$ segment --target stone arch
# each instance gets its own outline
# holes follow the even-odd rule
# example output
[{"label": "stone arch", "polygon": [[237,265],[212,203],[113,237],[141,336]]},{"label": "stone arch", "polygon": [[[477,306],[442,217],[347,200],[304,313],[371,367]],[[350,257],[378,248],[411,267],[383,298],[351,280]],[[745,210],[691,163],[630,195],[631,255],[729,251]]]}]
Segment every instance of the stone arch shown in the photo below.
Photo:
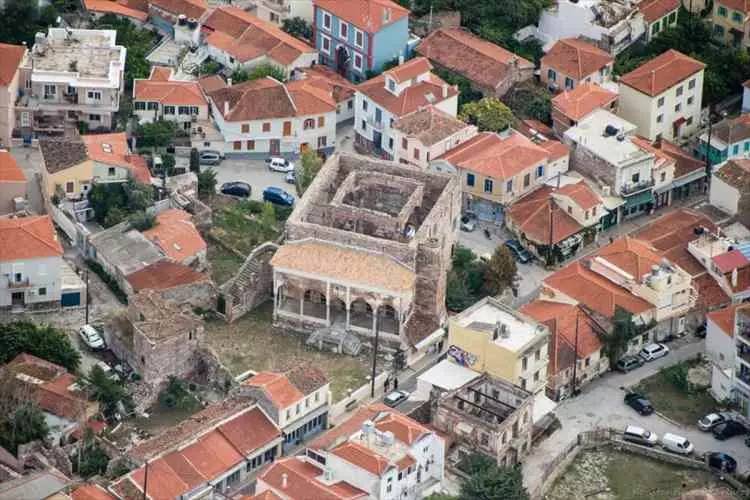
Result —
[{"label": "stone arch", "polygon": [[351,326],[370,329],[372,328],[373,306],[368,301],[361,297],[357,297],[350,303],[350,322]]}]

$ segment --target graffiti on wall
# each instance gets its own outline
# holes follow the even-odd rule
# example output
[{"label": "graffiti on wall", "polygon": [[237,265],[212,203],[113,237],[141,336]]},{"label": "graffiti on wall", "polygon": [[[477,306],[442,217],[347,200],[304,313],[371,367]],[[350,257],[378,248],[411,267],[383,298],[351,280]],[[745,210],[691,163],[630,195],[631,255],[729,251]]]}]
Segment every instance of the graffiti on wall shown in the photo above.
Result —
[{"label": "graffiti on wall", "polygon": [[477,361],[477,357],[471,353],[464,350],[452,344],[447,351],[447,355],[451,357],[455,362],[463,366],[470,367],[474,365]]}]

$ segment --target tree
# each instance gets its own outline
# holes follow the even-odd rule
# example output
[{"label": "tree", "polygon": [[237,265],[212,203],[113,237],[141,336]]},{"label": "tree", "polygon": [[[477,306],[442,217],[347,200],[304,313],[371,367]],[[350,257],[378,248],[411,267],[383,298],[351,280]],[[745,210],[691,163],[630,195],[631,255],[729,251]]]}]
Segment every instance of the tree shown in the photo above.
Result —
[{"label": "tree", "polygon": [[545,123],[551,123],[551,94],[546,88],[526,82],[515,86],[504,96],[503,100],[510,109],[514,115],[527,119],[535,119]]},{"label": "tree", "polygon": [[45,440],[49,432],[44,415],[37,405],[31,401],[24,401],[12,411],[11,415],[0,415],[0,445],[16,455],[18,446],[36,440]]},{"label": "tree", "polygon": [[499,132],[507,129],[515,124],[516,119],[510,109],[498,99],[494,97],[486,97],[478,101],[467,103],[462,106],[459,118],[467,122],[476,125],[482,131],[486,131]]},{"label": "tree", "polygon": [[293,17],[282,21],[282,30],[298,38],[308,41],[312,40],[313,30],[311,24],[300,17]]},{"label": "tree", "polygon": [[281,82],[285,82],[287,77],[283,69],[271,63],[263,63],[249,70],[241,68],[236,70],[232,73],[232,84],[255,80],[267,77],[271,77]]},{"label": "tree", "polygon": [[176,135],[176,124],[172,122],[164,120],[158,120],[149,123],[139,124],[136,130],[135,135],[137,139],[136,143],[138,147],[153,148],[162,148],[168,146],[172,141]]},{"label": "tree", "polygon": [[506,289],[513,286],[517,271],[516,262],[508,249],[504,246],[498,246],[489,261],[485,273],[485,281],[488,293],[495,296],[500,294]]},{"label": "tree", "polygon": [[171,176],[174,175],[174,171],[176,163],[174,155],[170,154],[161,154],[162,164],[162,168],[166,173],[167,176]]},{"label": "tree", "polygon": [[613,326],[611,333],[602,337],[605,352],[609,360],[613,363],[620,358],[620,356],[627,350],[628,342],[638,334],[636,326],[633,321],[631,313],[620,307],[616,307],[612,322]]},{"label": "tree", "polygon": [[81,455],[80,466],[78,461],[75,456],[72,461],[76,468],[75,472],[84,478],[87,479],[95,475],[103,475],[106,471],[110,459],[103,449],[96,443],[91,443],[85,446],[81,446],[78,451]]},{"label": "tree", "polygon": [[152,214],[145,211],[139,211],[128,216],[128,220],[131,226],[135,229],[139,231],[145,231],[154,227],[156,223],[156,217]]},{"label": "tree", "polygon": [[110,227],[124,221],[132,214],[142,212],[153,204],[153,190],[151,186],[137,183],[131,179],[124,183],[116,183],[94,184],[90,190],[88,196],[96,221],[106,227]]},{"label": "tree", "polygon": [[301,197],[314,179],[323,164],[323,160],[316,151],[309,149],[302,153],[301,160],[301,166],[298,171],[296,178],[297,193]]},{"label": "tree", "polygon": [[502,467],[492,464],[493,466],[477,470],[461,483],[460,492],[460,500],[529,500],[529,495],[523,484],[523,479],[520,467]]},{"label": "tree", "polygon": [[164,407],[173,409],[190,410],[197,406],[198,402],[193,394],[188,391],[183,381],[173,376],[170,376],[167,385],[159,395],[159,403]]},{"label": "tree", "polygon": [[27,353],[60,365],[72,372],[76,371],[80,362],[80,355],[71,342],[69,337],[63,332],[49,325],[39,325],[26,321],[17,321],[0,325],[0,364],[7,363],[19,354]]},{"label": "tree", "polygon": [[475,302],[474,298],[470,292],[464,275],[456,270],[451,270],[448,275],[446,289],[446,307],[452,311],[459,312],[467,308]]},{"label": "tree", "polygon": [[94,365],[91,369],[88,375],[83,378],[84,383],[90,388],[92,398],[99,402],[102,406],[102,413],[108,418],[112,418],[117,411],[117,404],[120,402],[127,406],[132,404],[123,386],[119,383],[111,379],[98,365]]},{"label": "tree", "polygon": [[263,205],[262,210],[260,216],[260,220],[262,225],[265,230],[270,232],[275,233],[276,221],[277,221],[276,216],[274,205],[266,201]]},{"label": "tree", "polygon": [[480,91],[474,90],[471,81],[460,75],[444,68],[438,67],[434,67],[433,72],[447,83],[451,85],[457,85],[459,93],[458,98],[458,105],[460,109],[464,104],[482,99],[483,95]]},{"label": "tree", "polygon": [[42,8],[38,7],[38,2],[26,0],[5,0],[4,8],[0,9],[0,40],[7,43],[18,44],[26,43],[29,47],[33,46],[35,34],[39,32],[46,32],[49,26],[56,26],[56,19],[58,14],[54,6],[50,5]]},{"label": "tree", "polygon": [[189,168],[191,172],[199,173],[200,169],[200,153],[196,148],[192,148],[190,153]]},{"label": "tree", "polygon": [[217,184],[216,173],[215,169],[209,168],[197,174],[198,182],[198,190],[200,198],[207,198],[211,196],[215,193]]}]

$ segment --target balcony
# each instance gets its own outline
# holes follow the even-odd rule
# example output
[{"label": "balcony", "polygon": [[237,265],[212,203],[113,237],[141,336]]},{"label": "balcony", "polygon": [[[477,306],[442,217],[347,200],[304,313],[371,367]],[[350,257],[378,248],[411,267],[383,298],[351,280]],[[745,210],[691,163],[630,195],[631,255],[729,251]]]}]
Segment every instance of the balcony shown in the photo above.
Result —
[{"label": "balcony", "polygon": [[284,13],[288,13],[291,11],[291,7],[289,5],[285,5],[283,1],[267,0],[262,0],[262,4],[266,7],[276,12]]},{"label": "balcony", "polygon": [[623,184],[620,188],[620,194],[627,196],[652,188],[654,184],[654,179],[648,179],[635,183],[627,183]]},{"label": "balcony", "polygon": [[382,132],[384,125],[382,121],[377,121],[372,117],[367,117],[366,121],[369,126],[375,130],[380,131]]},{"label": "balcony", "polygon": [[750,370],[744,370],[738,369],[735,373],[735,379],[745,386],[745,391],[750,391]]},{"label": "balcony", "polygon": [[742,344],[738,344],[736,352],[737,357],[750,367],[750,346]]},{"label": "balcony", "polygon": [[27,288],[31,286],[30,282],[28,277],[24,278],[20,280],[13,280],[7,276],[5,278],[6,289],[18,289]]}]

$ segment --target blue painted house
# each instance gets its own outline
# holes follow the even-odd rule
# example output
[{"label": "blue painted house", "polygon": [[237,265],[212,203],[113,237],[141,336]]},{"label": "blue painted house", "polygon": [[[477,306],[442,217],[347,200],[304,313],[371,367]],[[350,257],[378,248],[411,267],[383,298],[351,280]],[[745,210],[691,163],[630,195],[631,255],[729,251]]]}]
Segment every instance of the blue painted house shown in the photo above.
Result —
[{"label": "blue painted house", "polygon": [[718,164],[730,159],[737,158],[750,157],[750,114],[743,114],[735,118],[726,119],[714,125],[711,130],[710,147],[708,144],[708,133],[706,132],[701,135],[697,149],[698,156],[705,160],[707,153],[712,165]]},{"label": "blue painted house", "polygon": [[314,0],[314,20],[313,24],[315,45],[320,55],[320,63],[329,66],[351,81],[356,82],[367,80],[367,71],[380,72],[384,64],[400,57],[407,57],[417,40],[410,41],[408,26],[409,10],[390,0]]}]

